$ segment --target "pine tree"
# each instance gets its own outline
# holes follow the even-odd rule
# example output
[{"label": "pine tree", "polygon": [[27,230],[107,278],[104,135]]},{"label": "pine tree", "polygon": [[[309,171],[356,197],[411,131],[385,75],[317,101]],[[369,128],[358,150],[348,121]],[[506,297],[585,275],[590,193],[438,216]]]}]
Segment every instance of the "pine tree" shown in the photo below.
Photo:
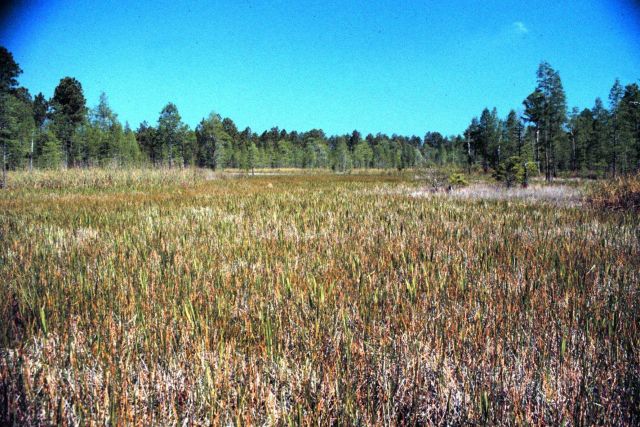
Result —
[{"label": "pine tree", "polygon": [[163,160],[167,158],[170,169],[176,163],[183,164],[185,159],[186,143],[186,135],[187,127],[182,121],[181,117],[175,104],[169,103],[161,110],[158,122],[158,142],[160,146]]},{"label": "pine tree", "polygon": [[196,157],[198,166],[210,168],[214,170],[224,167],[225,151],[226,144],[230,143],[232,139],[225,129],[232,129],[227,121],[226,127],[218,114],[212,113],[207,118],[202,120],[196,128],[195,134],[196,140]]},{"label": "pine tree", "polygon": [[563,135],[563,127],[566,120],[566,98],[559,73],[552,68],[547,62],[542,62],[537,71],[537,86],[533,93],[528,96],[523,103],[525,107],[525,116],[528,121],[534,123],[536,132],[535,145],[536,162],[540,159],[540,150],[544,158],[545,180],[551,181],[557,170],[557,151]]},{"label": "pine tree", "polygon": [[608,136],[608,132],[609,114],[600,98],[596,98],[594,106],[592,110],[593,117],[591,139],[588,147],[589,159],[588,169],[595,172],[599,175],[605,174],[608,167],[607,157],[608,159],[606,143]]},{"label": "pine tree", "polygon": [[637,83],[626,85],[620,104],[620,127],[623,133],[628,153],[628,171],[640,171],[640,89]]},{"label": "pine tree", "polygon": [[0,46],[0,93],[8,93],[18,86],[18,77],[23,71],[15,60],[11,52],[3,46]]},{"label": "pine tree", "polygon": [[35,144],[36,137],[35,133],[39,133],[42,132],[48,115],[49,105],[44,95],[40,92],[35,97],[32,104],[33,117],[35,128],[35,132],[33,132],[31,136],[31,140],[29,158],[29,170],[33,169],[34,158],[36,149]]},{"label": "pine tree", "polygon": [[74,167],[81,148],[74,144],[74,135],[79,125],[85,121],[86,117],[86,102],[80,82],[74,78],[68,77],[63,78],[55,89],[53,98],[50,103],[52,110],[51,116],[55,133],[59,140],[62,142],[66,167]]},{"label": "pine tree", "polygon": [[7,183],[7,167],[9,146],[12,138],[12,132],[16,127],[15,107],[16,100],[13,93],[18,84],[17,78],[23,71],[14,59],[12,54],[4,47],[0,45],[0,141],[2,145],[2,151],[0,160],[2,163],[2,179],[0,182],[0,188],[6,187]]},{"label": "pine tree", "polygon": [[621,132],[620,125],[620,105],[624,92],[619,80],[620,79],[616,79],[609,93],[609,101],[610,105],[609,112],[609,135],[610,144],[608,148],[608,157],[610,165],[611,174],[615,178],[620,167],[620,163],[624,164],[625,160],[626,152],[624,145],[620,141]]}]

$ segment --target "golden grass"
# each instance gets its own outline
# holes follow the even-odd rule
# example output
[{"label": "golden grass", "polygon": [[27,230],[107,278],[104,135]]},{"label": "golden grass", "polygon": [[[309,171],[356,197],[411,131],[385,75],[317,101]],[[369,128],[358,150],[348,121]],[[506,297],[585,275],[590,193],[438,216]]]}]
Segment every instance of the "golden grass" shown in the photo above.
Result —
[{"label": "golden grass", "polygon": [[24,424],[481,424],[630,424],[639,423],[640,381],[638,360],[640,257],[638,217],[614,213],[602,216],[578,207],[441,197],[416,198],[398,189],[417,185],[400,176],[264,176],[211,181],[203,171],[140,172],[71,172],[59,176],[13,177],[13,189],[0,194],[0,351],[0,421]]}]

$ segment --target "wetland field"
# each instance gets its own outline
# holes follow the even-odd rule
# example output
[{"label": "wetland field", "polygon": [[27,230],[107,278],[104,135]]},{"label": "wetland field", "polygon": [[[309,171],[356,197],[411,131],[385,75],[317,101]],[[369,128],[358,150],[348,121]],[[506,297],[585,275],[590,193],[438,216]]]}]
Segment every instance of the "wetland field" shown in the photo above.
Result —
[{"label": "wetland field", "polygon": [[605,209],[587,201],[593,183],[567,182],[509,190],[477,182],[453,191],[432,192],[412,174],[380,173],[340,175],[325,173],[242,176],[193,170],[13,172],[0,200],[0,422],[21,424],[248,425],[289,425],[632,424],[640,422],[639,306],[640,266],[640,218],[634,211]]}]

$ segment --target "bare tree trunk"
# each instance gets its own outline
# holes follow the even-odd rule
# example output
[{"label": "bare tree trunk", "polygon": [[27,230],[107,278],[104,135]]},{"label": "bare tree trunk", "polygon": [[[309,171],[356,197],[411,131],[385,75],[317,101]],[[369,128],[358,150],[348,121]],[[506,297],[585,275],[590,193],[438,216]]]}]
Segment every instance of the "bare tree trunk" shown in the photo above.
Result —
[{"label": "bare tree trunk", "polygon": [[65,161],[67,169],[76,167],[75,166],[75,162],[74,158],[72,154],[73,146],[72,136],[69,136],[69,138],[66,143],[67,147],[66,152],[66,157]]},{"label": "bare tree trunk", "polygon": [[545,150],[545,179],[547,182],[551,182],[551,172],[549,166],[549,155],[548,150]]},{"label": "bare tree trunk", "polygon": [[637,141],[636,145],[638,146],[636,152],[638,153],[637,172],[640,172],[640,122],[639,122],[637,123],[636,124],[636,137]]},{"label": "bare tree trunk", "polygon": [[538,127],[536,127],[536,135],[534,145],[535,145],[534,150],[534,156],[538,169],[540,169],[539,150],[539,132],[540,134]]},{"label": "bare tree trunk", "polygon": [[467,134],[466,140],[468,160],[467,162],[468,164],[468,172],[470,175],[471,171],[471,158],[472,160],[471,154],[470,141],[468,136]]},{"label": "bare tree trunk", "polygon": [[3,144],[2,168],[2,181],[0,184],[0,188],[6,188],[7,186],[7,178],[6,157],[6,140]]},{"label": "bare tree trunk", "polygon": [[523,138],[523,131],[521,125],[522,124],[518,124],[517,130],[518,132],[518,157],[522,158]]},{"label": "bare tree trunk", "polygon": [[184,140],[182,144],[182,149],[181,149],[183,160],[182,165],[183,163],[183,168],[187,168],[188,166],[188,161],[187,157],[186,148],[184,142]]},{"label": "bare tree trunk", "polygon": [[34,145],[34,137],[33,132],[32,130],[31,139],[31,145],[29,161],[29,167],[30,173],[33,169],[33,163]]},{"label": "bare tree trunk", "polygon": [[572,149],[572,169],[575,173],[577,169],[577,159],[576,148],[575,137],[575,133],[572,129],[571,131]]},{"label": "bare tree trunk", "polygon": [[559,163],[555,160],[557,159],[556,154],[556,150],[555,152],[556,147],[553,139],[550,139],[549,145],[550,143],[551,157],[552,176],[553,178],[557,177],[557,163]]},{"label": "bare tree trunk", "polygon": [[545,177],[547,182],[551,182],[552,178],[551,176],[550,159],[549,155],[550,147],[548,135],[548,128],[547,130],[545,126],[544,142],[545,146]]},{"label": "bare tree trunk", "polygon": [[612,170],[612,174],[613,178],[616,178],[617,160],[617,138],[615,133],[614,132],[613,142],[613,149]]},{"label": "bare tree trunk", "polygon": [[522,146],[521,141],[519,136],[518,141],[518,157],[522,158]]}]

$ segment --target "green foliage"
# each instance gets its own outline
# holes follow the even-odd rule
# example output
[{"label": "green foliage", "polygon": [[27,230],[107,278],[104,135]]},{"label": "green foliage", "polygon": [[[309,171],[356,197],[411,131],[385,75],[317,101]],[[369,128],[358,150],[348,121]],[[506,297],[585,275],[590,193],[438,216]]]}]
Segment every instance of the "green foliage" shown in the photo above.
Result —
[{"label": "green foliage", "polygon": [[140,165],[143,160],[139,145],[136,140],[135,135],[131,130],[123,133],[122,137],[120,139],[120,143],[118,147],[118,156],[120,164],[124,166],[129,166]]},{"label": "green foliage", "polygon": [[463,174],[454,172],[455,173],[450,174],[449,177],[448,182],[449,180],[449,185],[453,187],[464,187],[468,186],[468,182],[465,178]]},{"label": "green foliage", "polygon": [[30,144],[35,128],[30,101],[10,93],[8,94],[0,94],[0,142],[6,155],[6,168],[13,169],[21,168],[25,166],[30,148]]},{"label": "green foliage", "polygon": [[231,136],[225,131],[225,127],[221,119],[219,114],[211,113],[207,118],[202,120],[196,128],[196,144],[197,162],[198,166],[210,168],[214,170],[225,166],[226,160],[225,152],[231,140]]},{"label": "green foliage", "polygon": [[259,160],[259,154],[258,150],[256,146],[252,141],[247,148],[247,169],[254,173],[254,171],[258,164]]},{"label": "green foliage", "polygon": [[527,186],[530,178],[538,175],[538,169],[535,162],[526,162],[519,156],[511,156],[503,162],[499,164],[493,175],[496,180],[504,183],[507,187],[511,187],[517,185]]},{"label": "green foliage", "polygon": [[76,125],[84,121],[86,112],[86,101],[82,90],[82,86],[79,81],[72,77],[64,77],[56,87],[51,101],[52,113],[52,119],[61,127],[68,125]]},{"label": "green foliage", "polygon": [[[7,48],[0,48],[0,87],[3,101],[0,110],[0,138],[8,169],[20,169],[31,163],[40,164],[41,146],[32,151],[32,143],[40,132],[53,131],[59,141],[65,165],[71,167],[127,167],[140,164],[158,166],[255,169],[260,168],[330,168],[338,172],[367,168],[398,169],[437,167],[463,169],[469,173],[479,169],[507,183],[526,182],[533,171],[524,167],[533,161],[549,181],[558,174],[570,174],[597,178],[631,174],[640,170],[640,91],[636,83],[623,86],[617,79],[610,90],[608,108],[598,98],[591,109],[573,109],[567,118],[566,97],[559,73],[546,62],[540,64],[536,73],[537,86],[523,102],[525,112],[521,118],[513,109],[502,119],[495,108],[484,108],[461,135],[446,136],[436,132],[426,132],[425,137],[377,134],[364,136],[356,130],[348,134],[329,136],[319,129],[302,132],[289,132],[275,127],[258,134],[247,128],[240,131],[232,119],[212,113],[193,130],[183,122],[176,105],[170,102],[162,109],[156,126],[142,122],[132,136],[109,105],[106,95],[101,94],[98,104],[88,112],[81,84],[72,77],[62,78],[49,102],[41,92],[32,100],[27,90],[18,86],[17,78],[22,71]],[[512,156],[520,158],[522,170],[511,161]]]},{"label": "green foliage", "polygon": [[74,78],[70,77],[63,78],[55,89],[51,104],[52,111],[51,115],[52,121],[52,127],[58,139],[61,141],[65,155],[66,162],[68,166],[75,166],[80,154],[80,148],[74,138],[78,126],[86,120],[86,102],[80,82]]},{"label": "green foliage", "polygon": [[510,187],[517,183],[522,183],[525,175],[524,166],[521,159],[516,156],[512,156],[504,162],[499,164],[493,175],[496,180],[504,182],[507,187]]},{"label": "green foliage", "polygon": [[47,169],[57,169],[61,167],[62,163],[62,151],[60,142],[52,131],[45,131],[39,135],[38,139],[39,155],[37,158],[37,163],[40,168]]},{"label": "green foliage", "polygon": [[188,128],[182,121],[181,117],[175,104],[170,102],[161,110],[158,122],[157,137],[158,151],[160,155],[160,162],[166,162],[169,167],[186,165],[189,157],[187,135]]},{"label": "green foliage", "polygon": [[18,77],[22,72],[22,70],[15,60],[11,52],[5,46],[0,46],[0,93],[6,93],[18,86]]},{"label": "green foliage", "polygon": [[525,171],[528,177],[535,177],[539,175],[540,173],[539,167],[538,167],[537,163],[536,163],[532,161],[527,161],[529,162],[525,162]]},{"label": "green foliage", "polygon": [[526,98],[523,103],[525,107],[525,116],[529,122],[534,124],[536,131],[536,156],[541,154],[543,161],[546,180],[550,182],[557,171],[559,156],[561,150],[560,143],[563,132],[563,126],[567,120],[566,103],[566,98],[559,73],[546,62],[542,62],[537,71],[538,84],[534,92]]},{"label": "green foliage", "polygon": [[42,129],[48,114],[49,106],[48,102],[42,93],[35,96],[33,103],[33,116],[35,124],[38,129]]},{"label": "green foliage", "polygon": [[335,171],[344,172],[349,171],[352,167],[352,160],[345,140],[341,138],[335,150],[333,167]]}]

